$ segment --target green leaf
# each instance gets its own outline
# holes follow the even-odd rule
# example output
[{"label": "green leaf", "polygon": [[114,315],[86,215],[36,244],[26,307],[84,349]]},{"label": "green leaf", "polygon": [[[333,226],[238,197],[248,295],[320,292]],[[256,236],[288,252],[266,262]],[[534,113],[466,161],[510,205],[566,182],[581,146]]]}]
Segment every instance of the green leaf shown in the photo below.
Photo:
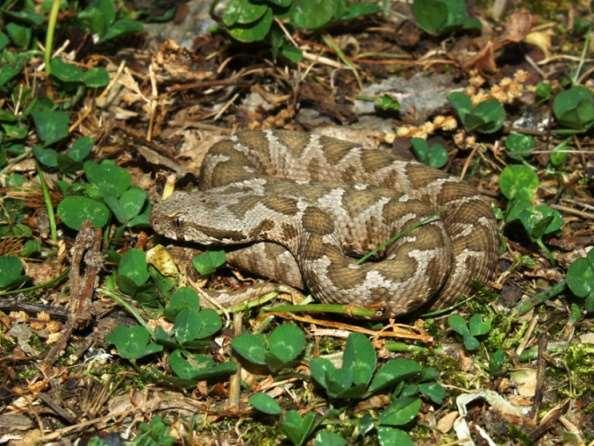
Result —
[{"label": "green leaf", "polygon": [[474,336],[481,336],[486,334],[490,331],[491,327],[491,319],[480,313],[477,313],[472,315],[469,321],[469,325],[470,333]]},{"label": "green leaf", "polygon": [[415,444],[407,433],[402,430],[391,427],[383,426],[377,427],[377,438],[379,442],[380,446],[414,446]]},{"label": "green leaf", "polygon": [[338,434],[327,430],[323,430],[318,432],[314,440],[314,446],[346,446],[347,444],[343,437]]},{"label": "green leaf", "polygon": [[305,335],[301,329],[294,324],[290,323],[284,323],[273,330],[269,337],[270,351],[283,365],[285,365],[296,359],[304,350],[306,343]]},{"label": "green leaf", "polygon": [[0,64],[0,87],[4,86],[7,83],[21,72],[25,64],[24,60],[19,59],[10,63],[6,63]]},{"label": "green leaf", "polygon": [[258,3],[248,0],[230,0],[225,9],[222,19],[225,26],[229,27],[238,24],[244,25],[254,23],[263,16],[269,9],[269,8],[266,4]]},{"label": "green leaf", "polygon": [[83,136],[76,139],[72,145],[65,153],[73,160],[77,162],[83,162],[90,154],[94,144],[94,140],[90,137],[86,136]]},{"label": "green leaf", "polygon": [[426,140],[421,138],[412,138],[411,143],[413,152],[418,160],[424,164],[428,165],[435,168],[441,168],[447,163],[448,157],[447,151],[443,145],[439,144],[434,144],[429,146]]},{"label": "green leaf", "polygon": [[67,137],[69,133],[69,115],[67,112],[57,111],[34,111],[32,115],[36,129],[37,134],[46,147]]},{"label": "green leaf", "polygon": [[[503,125],[506,116],[505,111],[501,103],[494,99],[488,99],[475,106],[464,122],[466,129],[470,131],[475,130],[481,133],[489,134],[497,131],[501,129]],[[472,117],[475,124],[469,122],[469,117]]]},{"label": "green leaf", "polygon": [[441,405],[446,395],[446,390],[439,383],[435,382],[431,382],[427,383],[422,383],[418,384],[418,388],[421,393],[432,401],[436,404]]},{"label": "green leaf", "polygon": [[527,135],[518,133],[510,133],[505,139],[504,143],[508,154],[511,158],[517,160],[521,160],[526,157],[530,155],[535,146],[535,140],[531,135]]},{"label": "green leaf", "polygon": [[4,132],[4,140],[7,141],[20,140],[25,139],[28,133],[28,128],[24,126],[20,125],[2,124],[2,128]]},{"label": "green leaf", "polygon": [[196,256],[192,257],[192,264],[197,271],[203,276],[207,276],[213,273],[220,267],[224,265],[226,260],[224,251],[220,250],[218,251],[207,251]]},{"label": "green leaf", "polygon": [[146,260],[146,256],[145,252],[137,248],[130,248],[120,258],[118,265],[118,275],[126,278],[132,282],[137,287],[143,286],[149,279],[148,265]]},{"label": "green leaf", "polygon": [[394,401],[384,412],[380,414],[379,421],[380,425],[387,426],[402,426],[408,424],[416,417],[420,410],[423,402],[418,398],[402,398]]},{"label": "green leaf", "polygon": [[189,308],[185,308],[180,310],[175,318],[175,326],[174,330],[176,339],[182,344],[189,343],[193,341],[203,339],[211,336],[220,330],[222,326],[221,320],[218,314],[213,309],[206,309],[200,310]]},{"label": "green leaf", "polygon": [[164,311],[165,317],[170,320],[174,320],[177,314],[184,309],[200,309],[199,297],[194,289],[189,287],[181,287],[174,292]]},{"label": "green leaf", "polygon": [[99,164],[92,161],[86,161],[83,166],[85,174],[90,183],[96,186],[103,197],[113,197],[118,198],[131,187],[131,176],[129,172],[119,166],[112,160],[105,159]]},{"label": "green leaf", "polygon": [[382,11],[380,5],[372,3],[354,3],[347,6],[347,8],[343,11],[337,12],[334,19],[345,21],[351,20],[360,17],[368,15],[372,15],[378,13]]},{"label": "green leaf", "polygon": [[535,94],[540,101],[545,101],[549,100],[552,96],[552,87],[550,83],[546,82],[539,82],[536,86],[535,90]]},{"label": "green leaf", "polygon": [[448,326],[454,331],[460,335],[464,336],[470,334],[468,326],[464,318],[456,313],[452,313],[448,318]]},{"label": "green leaf", "polygon": [[235,39],[241,42],[248,43],[259,41],[262,41],[266,36],[270,30],[273,22],[273,14],[271,9],[268,7],[265,13],[258,21],[246,25],[236,24],[228,29],[229,34]]},{"label": "green leaf", "polygon": [[414,446],[414,443],[410,437],[407,432],[398,429],[385,426],[379,426],[378,429],[378,440],[380,446]]},{"label": "green leaf", "polygon": [[281,428],[283,432],[295,446],[299,446],[303,445],[315,427],[316,421],[316,417],[314,413],[307,413],[302,417],[296,410],[289,410],[281,417]]},{"label": "green leaf", "polygon": [[53,58],[50,62],[50,70],[52,75],[61,81],[71,83],[82,82],[81,78],[84,72],[84,70],[73,64],[67,63],[62,60],[57,58]]},{"label": "green leaf", "polygon": [[[20,253],[18,254],[22,257],[29,257],[33,255],[41,252],[41,242],[38,240],[27,240],[21,249]],[[0,272],[0,278],[2,273],[3,272]]]},{"label": "green leaf", "polygon": [[567,90],[560,92],[555,98],[553,102],[553,112],[557,121],[561,126],[579,131],[584,131],[591,127],[594,123],[594,97],[588,88],[581,86],[573,86]]},{"label": "green leaf", "polygon": [[354,385],[353,381],[354,371],[350,368],[345,368],[344,366],[339,369],[329,369],[326,373],[326,378],[327,386],[326,391],[331,398],[340,398],[347,399],[360,397],[364,393],[366,385],[362,384]]},{"label": "green leaf", "polygon": [[8,45],[9,41],[9,40],[8,36],[4,33],[0,31],[0,51],[4,50],[4,48]]},{"label": "green leaf", "polygon": [[574,295],[580,298],[586,298],[594,294],[594,249],[591,249],[586,257],[579,258],[571,263],[568,268],[566,278],[568,286]]},{"label": "green leaf", "polygon": [[418,373],[421,372],[421,365],[416,361],[408,359],[399,358],[395,359],[391,359],[379,368],[375,374],[367,392],[371,394],[384,389],[393,385],[400,380]]},{"label": "green leaf", "polygon": [[162,351],[163,347],[155,343],[150,340],[150,334],[147,329],[139,325],[133,326],[127,326],[119,325],[106,336],[106,341],[110,344],[115,345],[119,355],[124,358],[134,360]]},{"label": "green leaf", "polygon": [[563,218],[560,212],[544,204],[534,206],[531,216],[531,225],[527,229],[532,238],[539,239],[546,235],[554,233],[560,230],[563,225]]},{"label": "green leaf", "polygon": [[266,356],[267,350],[265,342],[265,337],[262,335],[255,335],[247,333],[233,338],[231,345],[234,351],[242,357],[250,362],[260,365],[266,365]]},{"label": "green leaf", "polygon": [[498,349],[491,354],[489,361],[489,366],[488,370],[491,375],[495,375],[501,372],[506,359],[506,355],[504,351],[500,349]]},{"label": "green leaf", "polygon": [[4,289],[19,283],[23,281],[24,277],[23,272],[23,265],[21,261],[17,257],[8,255],[9,256],[0,256],[0,289]]},{"label": "green leaf", "polygon": [[295,27],[312,30],[320,28],[328,24],[332,19],[336,12],[336,1],[320,0],[295,0],[292,5],[289,14],[290,14],[291,22]]},{"label": "green leaf", "polygon": [[32,151],[35,157],[40,164],[46,167],[51,168],[56,168],[58,165],[58,153],[53,149],[49,148],[45,148],[38,146],[33,146]]},{"label": "green leaf", "polygon": [[373,346],[366,336],[358,333],[351,333],[347,339],[346,347],[343,357],[343,364],[342,368],[351,370],[353,374],[353,383],[357,385],[362,385],[367,386],[372,378],[377,362],[377,358],[375,350]]},{"label": "green leaf", "polygon": [[398,112],[400,109],[400,103],[389,95],[387,94],[383,94],[374,100],[374,105],[377,110],[383,111]]},{"label": "green leaf", "polygon": [[82,74],[81,80],[87,87],[94,88],[98,88],[106,86],[109,82],[109,75],[106,69],[102,67],[97,67],[89,69]]},{"label": "green leaf", "polygon": [[163,421],[160,416],[154,416],[149,423],[142,422],[139,426],[139,432],[135,440],[129,444],[132,446],[171,446],[176,444],[176,439],[169,435],[169,426],[165,423]]},{"label": "green leaf", "polygon": [[280,405],[276,401],[276,400],[265,393],[260,392],[254,394],[250,396],[248,401],[250,405],[259,411],[265,413],[269,415],[279,415],[282,413],[282,409]]},{"label": "green leaf", "polygon": [[533,168],[523,165],[509,165],[505,167],[499,178],[499,184],[501,191],[505,197],[509,200],[513,199],[517,197],[532,198],[534,195],[539,185],[539,180],[537,175]]},{"label": "green leaf", "polygon": [[488,99],[474,106],[473,105],[469,96],[461,92],[453,92],[448,95],[448,100],[454,109],[467,131],[477,131],[481,133],[493,133],[499,130],[503,125],[505,118],[505,111],[501,103],[494,99]]},{"label": "green leaf", "polygon": [[427,33],[436,36],[446,32],[447,28],[447,21],[448,11],[444,2],[431,0],[414,0],[411,9],[417,26]]},{"label": "green leaf", "polygon": [[201,380],[214,378],[228,375],[236,372],[236,367],[232,362],[216,363],[211,356],[200,354],[194,354],[180,350],[175,350],[169,357],[169,364],[175,375],[184,380]]},{"label": "green leaf", "polygon": [[300,49],[288,42],[287,42],[281,46],[280,53],[284,58],[294,63],[297,63],[303,59],[303,54]]},{"label": "green leaf", "polygon": [[134,20],[126,19],[121,19],[116,21],[113,25],[109,26],[105,34],[101,40],[105,42],[128,34],[138,33],[142,32],[144,28],[142,23],[138,21]]},{"label": "green leaf", "polygon": [[78,13],[78,18],[87,25],[91,32],[100,36],[104,35],[108,26],[112,24],[115,19],[116,12],[114,2],[111,0],[98,0],[100,1],[95,1],[88,7]]},{"label": "green leaf", "polygon": [[313,379],[322,387],[327,390],[328,388],[327,376],[336,372],[336,368],[328,359],[324,358],[313,358],[310,363],[310,373]]},{"label": "green leaf", "polygon": [[569,141],[567,140],[561,143],[554,148],[550,154],[549,162],[553,167],[557,168],[562,166],[566,163],[569,154],[568,149],[568,145]]},{"label": "green leaf", "polygon": [[143,190],[137,187],[133,187],[125,191],[119,198],[111,196],[105,196],[104,200],[121,224],[126,224],[140,213],[147,199],[147,193]]},{"label": "green leaf", "polygon": [[28,27],[19,25],[15,23],[9,23],[4,27],[8,35],[13,42],[19,49],[24,50],[28,48],[31,40],[32,34],[32,30]]},{"label": "green leaf", "polygon": [[58,216],[65,225],[74,230],[79,230],[82,224],[86,220],[90,220],[93,225],[98,228],[104,227],[109,222],[110,213],[107,207],[102,203],[86,197],[74,195],[65,197],[58,206],[57,211]]},{"label": "green leaf", "polygon": [[463,336],[463,342],[465,349],[469,351],[473,351],[479,348],[480,344],[480,342],[473,336],[469,334]]},{"label": "green leaf", "polygon": [[32,2],[23,2],[24,9],[18,10],[13,10],[3,11],[7,16],[16,19],[20,22],[28,25],[32,25],[36,27],[41,25],[44,21],[44,15],[39,14],[34,10],[35,6],[30,4]]},{"label": "green leaf", "polygon": [[460,92],[453,92],[448,95],[447,99],[458,115],[460,120],[464,122],[465,116],[472,111],[473,107],[472,102],[469,96],[464,93]]}]

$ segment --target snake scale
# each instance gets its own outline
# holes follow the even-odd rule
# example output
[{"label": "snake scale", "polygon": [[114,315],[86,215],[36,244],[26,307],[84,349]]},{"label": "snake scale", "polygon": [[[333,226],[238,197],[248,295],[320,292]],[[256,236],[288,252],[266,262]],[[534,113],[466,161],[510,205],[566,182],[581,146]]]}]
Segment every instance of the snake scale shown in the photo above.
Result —
[{"label": "snake scale", "polygon": [[[262,276],[300,288],[308,288],[321,302],[351,304],[380,309],[387,318],[411,311],[431,301],[433,307],[442,307],[471,290],[474,282],[488,282],[495,268],[498,239],[496,224],[488,202],[474,188],[454,177],[416,162],[400,160],[387,151],[366,149],[354,143],[314,134],[288,131],[265,131],[242,131],[213,145],[206,154],[201,166],[198,191],[191,192],[177,191],[154,207],[150,221],[156,232],[173,239],[195,242],[204,245],[240,246],[231,256],[237,266]],[[380,257],[360,264],[356,258],[380,246],[396,234],[401,237],[380,252]]]}]

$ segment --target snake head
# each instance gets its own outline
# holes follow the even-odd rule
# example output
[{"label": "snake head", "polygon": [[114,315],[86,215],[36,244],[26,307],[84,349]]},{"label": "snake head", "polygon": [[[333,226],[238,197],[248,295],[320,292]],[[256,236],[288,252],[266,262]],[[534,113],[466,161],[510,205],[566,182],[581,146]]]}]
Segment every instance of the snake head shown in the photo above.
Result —
[{"label": "snake head", "polygon": [[216,195],[202,192],[186,192],[176,191],[168,198],[155,204],[151,213],[151,225],[156,232],[172,239],[194,242],[204,245],[211,245],[240,243],[244,241],[245,236],[234,228],[234,220],[227,210],[221,206],[221,198]]}]

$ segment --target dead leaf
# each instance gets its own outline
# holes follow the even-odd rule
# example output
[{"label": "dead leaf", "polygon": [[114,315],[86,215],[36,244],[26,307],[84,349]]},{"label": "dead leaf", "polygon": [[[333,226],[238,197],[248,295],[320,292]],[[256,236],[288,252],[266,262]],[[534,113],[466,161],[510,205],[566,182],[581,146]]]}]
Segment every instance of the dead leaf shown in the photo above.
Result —
[{"label": "dead leaf", "polygon": [[522,42],[529,33],[533,26],[534,22],[534,17],[527,9],[520,9],[522,10],[515,11],[508,19],[506,23],[506,27],[502,41],[516,43]]},{"label": "dead leaf", "polygon": [[521,396],[530,398],[534,397],[536,390],[537,374],[537,370],[533,368],[524,368],[512,372],[510,377],[512,381],[516,384],[518,391]]},{"label": "dead leaf", "polygon": [[524,40],[527,43],[535,46],[539,48],[544,54],[545,58],[548,58],[550,55],[551,42],[551,38],[553,34],[553,30],[542,31],[532,32],[527,35]]},{"label": "dead leaf", "polygon": [[492,41],[488,41],[481,51],[471,58],[465,61],[463,65],[464,69],[476,69],[480,72],[494,73],[498,71],[495,59],[495,45]]},{"label": "dead leaf", "polygon": [[457,419],[459,415],[457,411],[452,411],[443,416],[437,423],[437,429],[444,434],[450,431],[452,428],[456,419]]}]

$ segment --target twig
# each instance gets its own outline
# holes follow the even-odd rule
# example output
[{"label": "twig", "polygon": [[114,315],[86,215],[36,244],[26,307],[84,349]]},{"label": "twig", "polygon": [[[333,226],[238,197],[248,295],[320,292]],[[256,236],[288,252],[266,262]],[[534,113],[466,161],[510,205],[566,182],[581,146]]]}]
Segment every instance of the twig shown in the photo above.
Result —
[{"label": "twig", "polygon": [[[237,372],[230,377],[229,392],[228,402],[229,404],[229,409],[233,411],[239,411],[240,407],[241,387],[241,364],[236,360]],[[242,321],[243,313],[235,313],[233,318],[234,326],[234,335],[239,336],[242,331]]]},{"label": "twig", "polygon": [[57,243],[57,228],[54,211],[53,205],[51,200],[51,196],[42,170],[37,163],[37,171],[47,212],[50,229],[50,237],[53,243]]},{"label": "twig", "polygon": [[22,311],[29,314],[36,314],[42,312],[49,314],[52,318],[64,321],[68,319],[68,312],[61,307],[39,304],[28,303],[24,301],[24,296],[22,295],[0,299],[0,310],[5,311]]},{"label": "twig", "polygon": [[479,144],[475,144],[471,152],[465,161],[463,168],[460,175],[460,180],[463,180],[465,176],[471,161],[473,159],[479,148]]},{"label": "twig", "polygon": [[[102,231],[93,227],[90,221],[86,220],[78,232],[72,251],[71,268],[69,277],[70,285],[70,301],[69,316],[60,338],[44,358],[44,367],[50,367],[57,358],[59,354],[65,347],[74,329],[80,329],[87,325],[92,316],[91,303],[97,276],[102,264],[102,260],[100,256],[101,236]],[[86,269],[81,278],[81,267],[84,262]]]},{"label": "twig", "polygon": [[563,212],[581,217],[586,219],[593,220],[594,220],[594,214],[584,211],[580,211],[580,210],[564,206],[563,205],[551,204],[550,207],[559,210]]},{"label": "twig", "polygon": [[414,340],[428,344],[433,344],[433,337],[414,327],[401,324],[390,324],[391,331],[381,330],[377,331],[354,325],[333,321],[316,319],[309,316],[300,316],[290,313],[275,313],[276,316],[297,321],[344,330],[365,334],[374,337],[384,337],[408,339]]},{"label": "twig", "polygon": [[563,403],[558,405],[549,411],[543,418],[539,425],[528,434],[528,438],[535,444],[560,418],[563,412],[567,409],[569,403],[569,399]]}]

